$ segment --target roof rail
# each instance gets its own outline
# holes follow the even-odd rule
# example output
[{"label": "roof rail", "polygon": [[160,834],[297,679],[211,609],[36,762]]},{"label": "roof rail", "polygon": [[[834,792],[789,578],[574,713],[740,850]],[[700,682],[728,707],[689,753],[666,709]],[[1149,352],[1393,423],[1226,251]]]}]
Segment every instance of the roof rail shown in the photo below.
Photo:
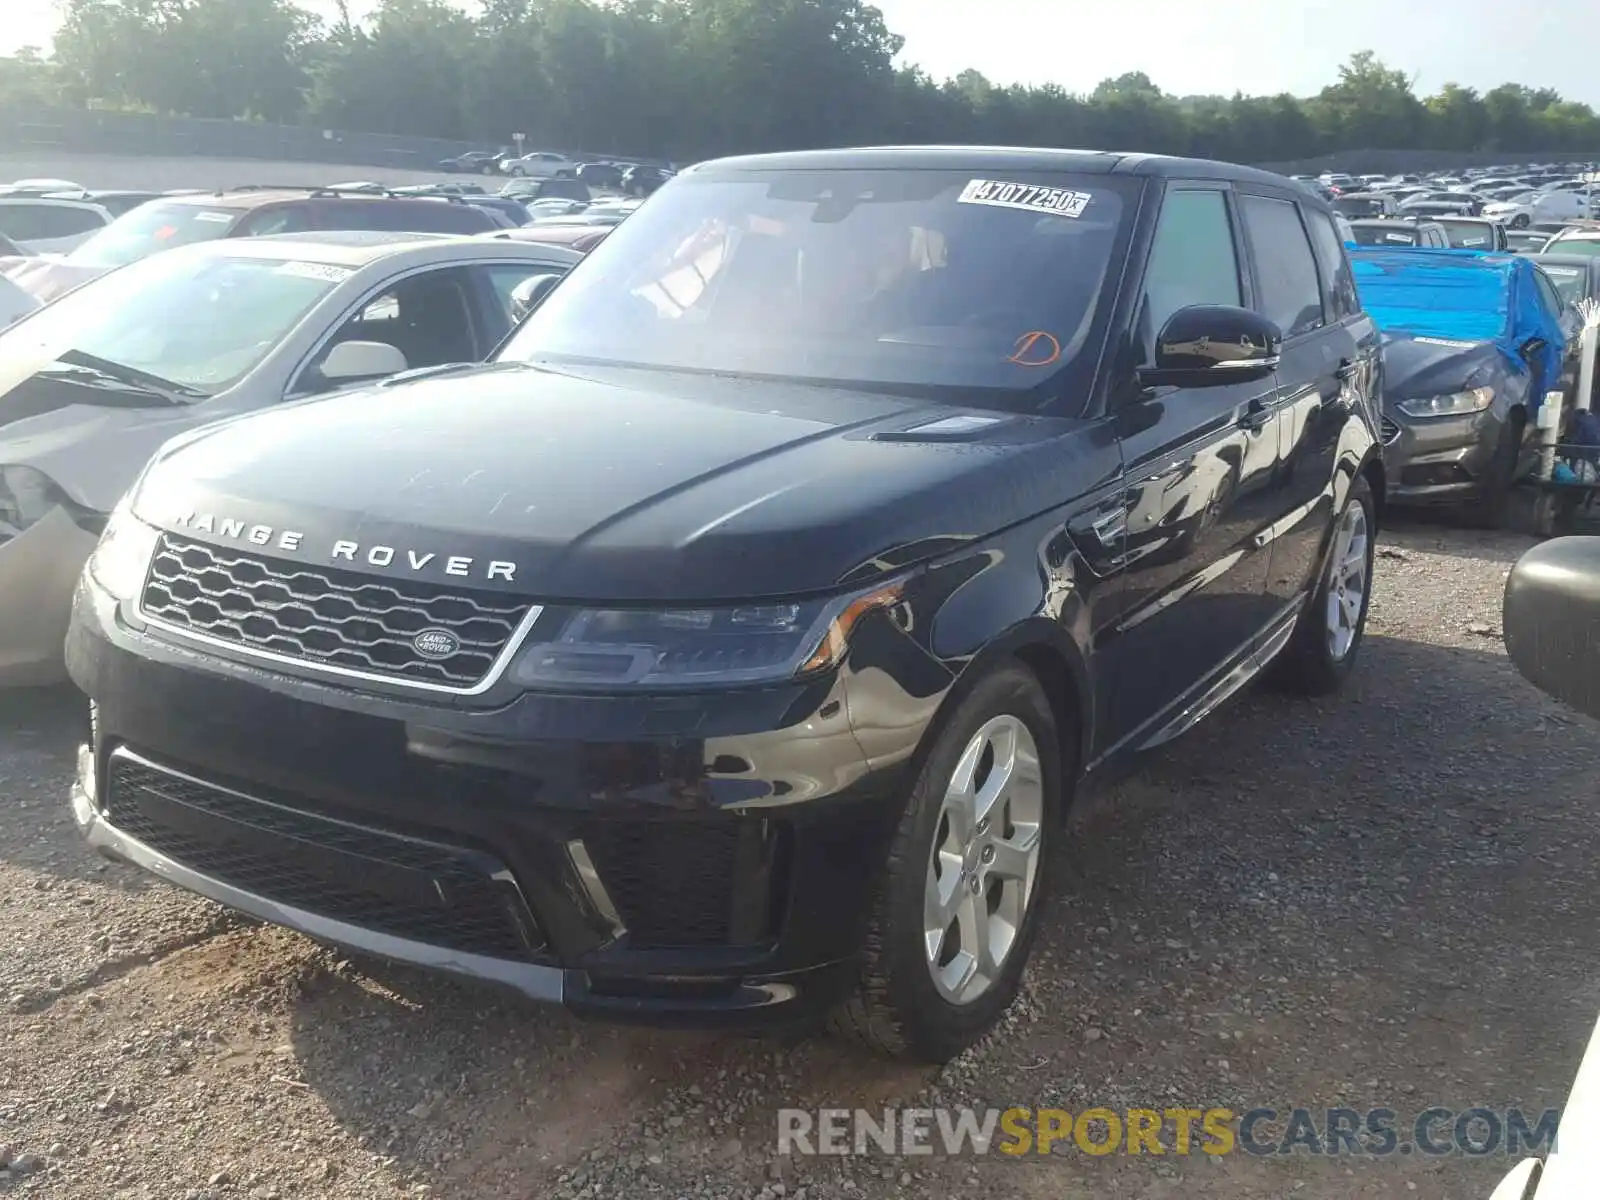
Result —
[{"label": "roof rail", "polygon": [[228,187],[219,187],[212,194],[219,195],[236,192],[248,192],[273,190],[292,191],[304,191],[313,192],[319,190],[326,185],[263,183],[252,183]]}]

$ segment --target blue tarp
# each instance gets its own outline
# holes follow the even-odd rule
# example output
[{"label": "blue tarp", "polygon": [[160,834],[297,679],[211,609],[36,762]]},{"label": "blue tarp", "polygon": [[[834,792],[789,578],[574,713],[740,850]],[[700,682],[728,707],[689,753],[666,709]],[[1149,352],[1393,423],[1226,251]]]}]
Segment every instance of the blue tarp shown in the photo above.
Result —
[{"label": "blue tarp", "polygon": [[1555,314],[1548,313],[1535,283],[1535,265],[1529,258],[1458,249],[1358,247],[1349,251],[1362,303],[1384,333],[1475,342],[1492,342],[1520,368],[1519,348],[1535,336],[1544,340],[1542,377],[1547,388],[1560,378],[1566,340]]}]

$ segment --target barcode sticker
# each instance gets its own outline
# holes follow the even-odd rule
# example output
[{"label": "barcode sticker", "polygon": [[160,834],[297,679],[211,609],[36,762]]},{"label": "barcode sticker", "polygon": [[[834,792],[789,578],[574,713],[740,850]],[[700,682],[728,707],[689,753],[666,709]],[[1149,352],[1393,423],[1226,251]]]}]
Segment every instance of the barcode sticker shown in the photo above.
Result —
[{"label": "barcode sticker", "polygon": [[959,203],[1001,207],[1072,218],[1080,217],[1092,199],[1092,194],[1069,189],[991,180],[973,179],[964,187],[958,199]]}]

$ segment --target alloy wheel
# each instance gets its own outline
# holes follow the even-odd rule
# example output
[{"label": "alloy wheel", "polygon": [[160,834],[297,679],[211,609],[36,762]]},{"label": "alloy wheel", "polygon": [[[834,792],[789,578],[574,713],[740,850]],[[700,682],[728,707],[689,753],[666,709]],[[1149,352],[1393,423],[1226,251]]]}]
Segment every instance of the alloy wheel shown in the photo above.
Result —
[{"label": "alloy wheel", "polygon": [[1020,718],[1004,713],[987,721],[967,743],[946,786],[926,876],[923,925],[926,961],[939,994],[952,1004],[965,1005],[983,995],[999,976],[1016,943],[1034,895],[1041,851],[1044,782],[1035,738]]},{"label": "alloy wheel", "polygon": [[1366,509],[1363,504],[1353,501],[1347,507],[1336,530],[1329,564],[1326,591],[1326,620],[1329,655],[1338,663],[1350,654],[1356,640],[1367,599],[1368,585],[1369,537]]}]

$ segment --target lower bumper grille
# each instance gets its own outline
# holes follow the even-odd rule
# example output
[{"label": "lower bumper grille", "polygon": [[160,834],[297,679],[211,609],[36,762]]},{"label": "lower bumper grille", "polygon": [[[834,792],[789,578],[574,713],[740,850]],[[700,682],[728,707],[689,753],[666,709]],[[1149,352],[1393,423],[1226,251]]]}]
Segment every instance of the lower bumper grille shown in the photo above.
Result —
[{"label": "lower bumper grille", "polygon": [[123,832],[192,869],[269,900],[388,935],[473,954],[526,961],[544,942],[503,867],[489,856],[335,820],[247,796],[156,767],[118,751],[110,758],[105,801],[109,821]]},{"label": "lower bumper grille", "polygon": [[630,947],[643,949],[753,944],[771,936],[775,896],[769,881],[778,877],[774,855],[781,842],[772,822],[755,819],[724,818],[717,820],[640,820],[630,824],[596,823],[584,833],[584,844],[627,929]]},{"label": "lower bumper grille", "polygon": [[1401,436],[1401,427],[1393,420],[1386,416],[1381,419],[1380,426],[1380,441],[1385,445],[1391,444]]}]

